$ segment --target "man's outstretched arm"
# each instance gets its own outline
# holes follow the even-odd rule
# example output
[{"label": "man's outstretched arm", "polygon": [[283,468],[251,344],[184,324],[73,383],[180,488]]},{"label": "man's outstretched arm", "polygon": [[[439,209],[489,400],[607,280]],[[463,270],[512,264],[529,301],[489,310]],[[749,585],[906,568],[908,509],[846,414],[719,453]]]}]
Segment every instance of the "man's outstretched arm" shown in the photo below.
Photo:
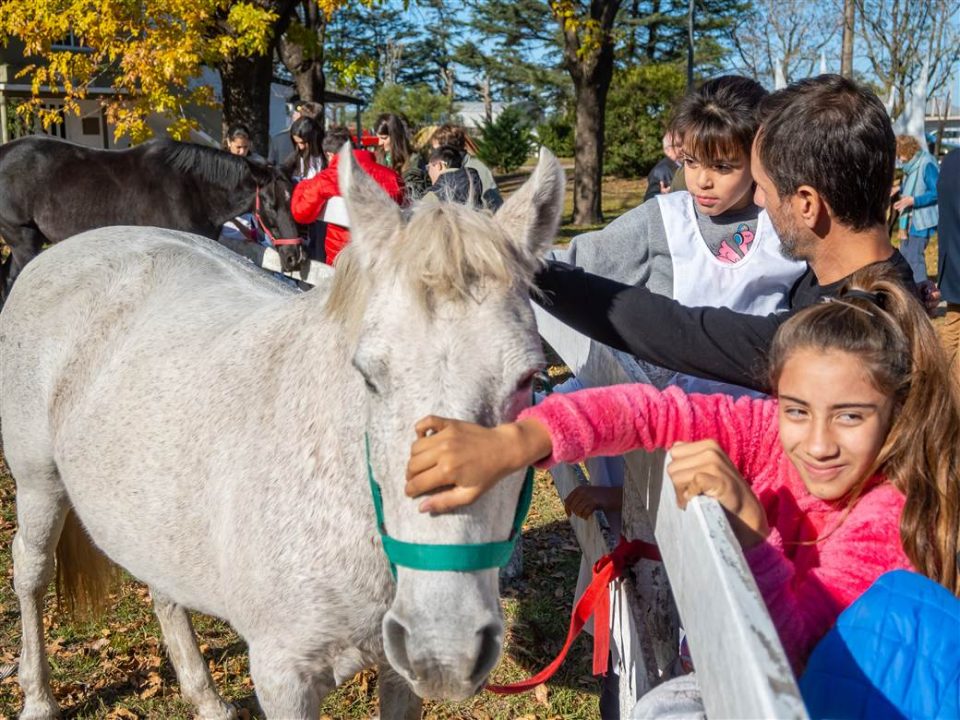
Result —
[{"label": "man's outstretched arm", "polygon": [[534,298],[546,311],[571,327],[595,340],[660,366],[700,377],[767,391],[766,356],[776,330],[790,313],[757,316],[735,312],[726,308],[687,307],[671,299],[651,292],[643,287],[626,285],[560,262],[552,262],[536,276],[536,284],[543,296]]}]

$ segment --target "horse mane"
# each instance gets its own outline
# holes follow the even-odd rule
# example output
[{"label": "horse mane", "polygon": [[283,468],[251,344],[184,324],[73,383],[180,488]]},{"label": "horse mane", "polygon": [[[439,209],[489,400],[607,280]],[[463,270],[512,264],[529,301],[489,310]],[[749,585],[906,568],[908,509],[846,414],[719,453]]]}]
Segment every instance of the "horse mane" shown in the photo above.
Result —
[{"label": "horse mane", "polygon": [[493,287],[530,286],[540,260],[531,252],[523,253],[497,223],[489,211],[474,209],[459,203],[437,202],[418,202],[399,234],[378,248],[372,259],[365,263],[360,259],[364,249],[351,242],[338,256],[331,291],[326,307],[329,313],[350,328],[357,329],[366,306],[373,278],[389,272],[398,275],[427,311],[439,300],[458,302],[479,301],[487,290]]},{"label": "horse mane", "polygon": [[216,148],[164,139],[154,142],[148,152],[155,152],[168,165],[175,170],[196,176],[213,185],[235,188],[249,178],[251,172],[247,162],[243,159]]}]

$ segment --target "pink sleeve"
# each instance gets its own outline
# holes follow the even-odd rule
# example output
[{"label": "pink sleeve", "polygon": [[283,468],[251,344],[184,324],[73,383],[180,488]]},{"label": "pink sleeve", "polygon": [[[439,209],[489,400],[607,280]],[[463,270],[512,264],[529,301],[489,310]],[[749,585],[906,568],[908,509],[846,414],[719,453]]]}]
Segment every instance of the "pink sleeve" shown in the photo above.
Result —
[{"label": "pink sleeve", "polygon": [[746,551],[745,555],[794,670],[799,675],[815,645],[833,624],[839,614],[872,584],[882,573],[899,568],[911,568],[901,547],[899,533],[899,520],[904,500],[903,495],[890,485],[881,485],[868,492],[841,523],[842,512],[838,512],[836,520],[840,525],[829,523],[817,548],[817,565],[812,568],[799,569],[784,553],[783,539],[775,528],[765,542]]},{"label": "pink sleeve", "polygon": [[558,463],[575,463],[594,455],[617,455],[636,449],[667,449],[678,441],[692,441],[714,438],[742,472],[748,472],[754,461],[770,459],[779,445],[776,430],[776,400],[735,399],[725,395],[687,395],[679,388],[671,387],[662,392],[647,384],[628,384],[587,389],[565,394],[555,393],[538,405],[523,411],[518,419],[534,418],[548,429],[552,443],[552,454],[539,463],[537,467],[548,467]]}]

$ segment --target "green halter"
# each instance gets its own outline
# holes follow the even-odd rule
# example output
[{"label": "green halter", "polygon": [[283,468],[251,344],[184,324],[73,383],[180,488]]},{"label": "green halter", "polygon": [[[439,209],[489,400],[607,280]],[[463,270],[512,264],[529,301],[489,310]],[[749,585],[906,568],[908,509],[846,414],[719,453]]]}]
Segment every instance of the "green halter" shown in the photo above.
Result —
[{"label": "green halter", "polygon": [[384,551],[390,563],[391,571],[396,580],[396,566],[408,567],[419,570],[436,571],[470,572],[505,566],[509,561],[530,506],[533,492],[533,468],[527,469],[510,535],[506,541],[472,544],[426,544],[401,541],[389,536],[385,528],[381,490],[374,478],[370,457],[369,437],[365,435],[365,447],[368,476],[377,520],[377,527],[380,534]]}]

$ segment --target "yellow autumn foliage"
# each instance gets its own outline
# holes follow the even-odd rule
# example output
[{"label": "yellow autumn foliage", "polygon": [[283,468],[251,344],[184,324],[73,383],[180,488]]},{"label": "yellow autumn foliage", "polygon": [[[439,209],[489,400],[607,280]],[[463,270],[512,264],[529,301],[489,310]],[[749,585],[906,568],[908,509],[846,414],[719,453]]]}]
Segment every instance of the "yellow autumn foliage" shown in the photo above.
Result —
[{"label": "yellow autumn foliage", "polygon": [[[197,82],[202,69],[234,58],[267,53],[278,16],[269,2],[250,0],[2,0],[0,4],[0,43],[16,37],[25,44],[29,64],[19,75],[31,79],[34,99],[20,107],[24,113],[35,113],[47,124],[57,121],[56,111],[43,111],[38,95],[46,88],[56,88],[65,95],[64,110],[78,113],[77,101],[86,97],[91,86],[111,86],[119,93],[105,104],[109,121],[115,124],[117,137],[126,135],[136,142],[151,136],[145,117],[156,112],[170,118],[169,134],[181,139],[187,136],[193,124],[181,112],[186,105],[210,106],[216,103],[211,89]],[[52,49],[71,32],[82,42],[83,49]]]}]

